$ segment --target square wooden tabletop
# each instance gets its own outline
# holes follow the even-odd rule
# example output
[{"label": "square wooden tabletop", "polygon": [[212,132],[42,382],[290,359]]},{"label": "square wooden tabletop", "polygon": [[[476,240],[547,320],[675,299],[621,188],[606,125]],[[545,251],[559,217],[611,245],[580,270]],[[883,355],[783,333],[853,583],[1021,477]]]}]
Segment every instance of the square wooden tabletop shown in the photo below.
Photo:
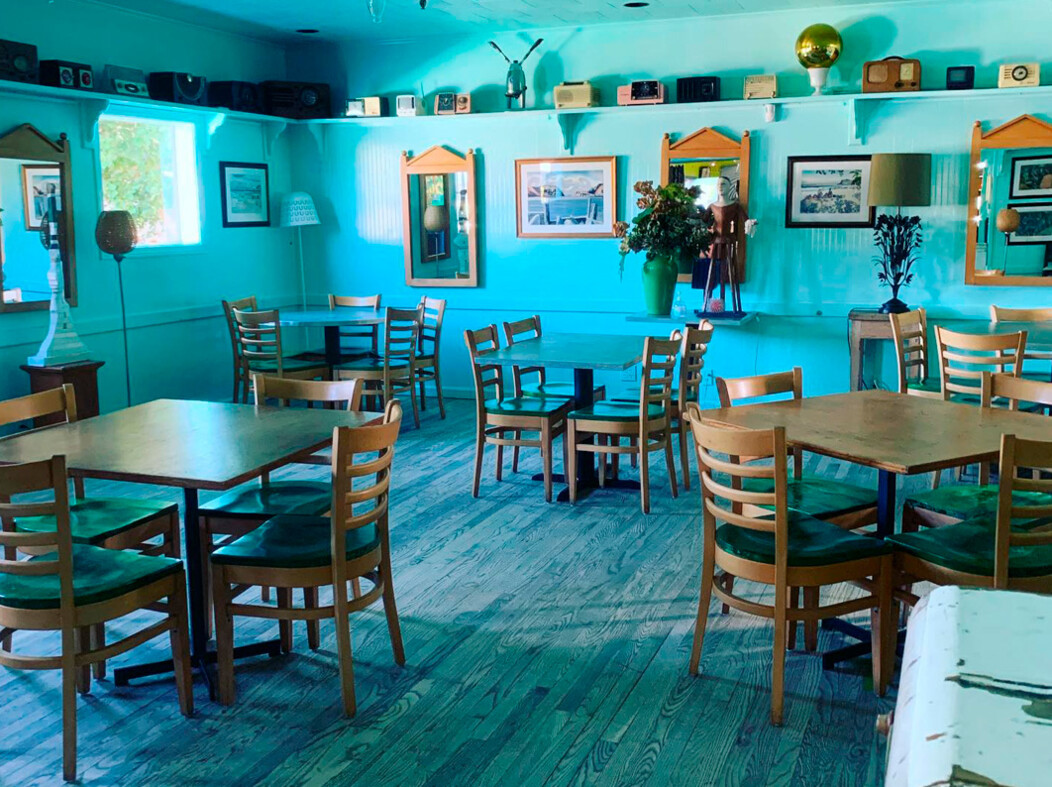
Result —
[{"label": "square wooden tabletop", "polygon": [[480,362],[488,364],[504,364],[524,366],[539,366],[553,368],[624,370],[642,361],[644,337],[636,336],[601,334],[545,333],[541,337],[516,342],[513,346],[483,356]]},{"label": "square wooden tabletop", "polygon": [[706,410],[702,411],[704,418],[746,428],[786,427],[787,441],[803,449],[895,473],[908,475],[993,459],[999,455],[1001,435],[1008,433],[1033,439],[1052,440],[1052,418],[1044,415],[987,408],[877,390],[856,392]]},{"label": "square wooden tabletop", "polygon": [[385,321],[386,309],[380,309],[349,307],[337,307],[331,309],[327,307],[309,307],[305,309],[283,309],[279,311],[279,323],[283,326],[358,326],[383,325]]},{"label": "square wooden tabletop", "polygon": [[70,475],[187,488],[225,490],[288,462],[291,458],[322,449],[331,443],[334,426],[361,426],[382,421],[382,414],[318,409],[270,407],[213,402],[161,399],[74,423],[58,425],[0,438],[0,465],[39,460],[65,454]]}]

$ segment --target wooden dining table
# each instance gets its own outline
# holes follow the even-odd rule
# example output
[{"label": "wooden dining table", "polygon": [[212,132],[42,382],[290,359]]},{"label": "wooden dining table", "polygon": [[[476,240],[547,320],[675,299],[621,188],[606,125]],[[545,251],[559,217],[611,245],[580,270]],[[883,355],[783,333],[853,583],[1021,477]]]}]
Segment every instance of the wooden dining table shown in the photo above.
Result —
[{"label": "wooden dining table", "polygon": [[[215,654],[208,648],[207,597],[202,569],[204,553],[199,523],[198,498],[200,490],[225,491],[330,445],[335,427],[368,425],[383,420],[380,413],[297,408],[284,408],[212,402],[161,399],[85,420],[53,426],[0,438],[0,464],[30,462],[64,454],[70,476],[181,488],[183,492],[183,533],[187,578],[192,660],[206,681],[211,697],[214,685],[209,669]],[[115,684],[125,684],[129,679],[173,671],[171,660],[123,667],[114,672]],[[276,652],[277,641],[237,647],[236,657]]]},{"label": "wooden dining table", "polygon": [[338,365],[341,361],[340,327],[383,325],[385,321],[386,309],[382,309],[343,307],[314,307],[316,308],[281,310],[279,314],[279,324],[284,327],[320,327],[324,328],[325,360],[329,366]]}]

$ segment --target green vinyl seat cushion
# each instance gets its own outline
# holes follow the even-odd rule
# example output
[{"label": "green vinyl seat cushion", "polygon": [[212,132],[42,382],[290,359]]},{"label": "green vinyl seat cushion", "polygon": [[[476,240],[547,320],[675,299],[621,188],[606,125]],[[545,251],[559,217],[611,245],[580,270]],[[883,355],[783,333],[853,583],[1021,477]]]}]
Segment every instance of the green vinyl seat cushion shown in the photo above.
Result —
[{"label": "green vinyl seat cushion", "polygon": [[[983,576],[994,576],[994,544],[996,525],[991,517],[978,517],[939,528],[930,528],[917,532],[889,535],[887,540],[895,549],[948,569]],[[1009,548],[1009,577],[1026,578],[1052,575],[1052,544],[1029,546],[1014,546]],[[1026,525],[1013,527],[1025,531]]]},{"label": "green vinyl seat cushion", "polygon": [[[572,419],[619,422],[624,421],[638,421],[640,416],[640,407],[638,400],[634,402],[623,402],[609,401],[597,402],[587,407],[572,411],[568,416]],[[660,419],[665,415],[664,408],[658,405],[650,404],[647,408],[647,416],[648,420]]]},{"label": "green vinyl seat cushion", "polygon": [[[879,539],[851,532],[798,511],[789,511],[788,532],[788,566],[800,567],[828,565],[880,556],[891,553],[891,547]],[[723,524],[716,529],[715,538],[717,545],[726,552],[743,559],[766,564],[775,564],[775,537],[773,533],[749,529],[730,524]]]},{"label": "green vinyl seat cushion", "polygon": [[[799,479],[789,479],[787,487],[787,504],[790,509],[800,511],[820,519],[876,506],[877,502],[877,495],[875,490],[840,481],[814,477],[804,477]],[[742,478],[742,487],[747,492],[774,493],[774,479],[766,478]]]},{"label": "green vinyl seat cushion", "polygon": [[[612,397],[612,401],[619,402],[634,402],[638,404],[639,400],[639,393],[637,389],[636,391],[625,391]],[[678,392],[674,387],[670,393],[670,400],[673,405],[678,405]],[[654,386],[650,389],[655,393],[660,393],[660,387]]]},{"label": "green vinyl seat cushion", "polygon": [[937,378],[929,378],[923,381],[917,380],[909,380],[906,385],[908,393],[914,393],[941,394],[941,381]]},{"label": "green vinyl seat cushion", "polygon": [[[163,516],[178,514],[178,505],[149,500],[113,498],[85,498],[72,503],[70,507],[70,524],[73,543],[99,545],[113,537]],[[56,528],[55,516],[36,516],[32,517],[19,517],[16,521],[15,530],[22,532],[54,532]]]},{"label": "green vinyl seat cushion", "polygon": [[[376,372],[383,372],[385,365],[385,358],[370,355],[336,365],[335,369],[345,371]],[[400,359],[395,359],[389,362],[388,368],[395,369],[404,369],[408,367],[408,360]]]},{"label": "green vinyl seat cushion", "polygon": [[486,413],[497,415],[520,416],[544,416],[552,414],[567,407],[571,400],[563,397],[509,397],[502,400],[492,399],[485,400],[484,407]]},{"label": "green vinyl seat cushion", "polygon": [[[547,381],[543,383],[526,383],[521,386],[522,397],[534,397],[553,396],[571,398],[575,396],[575,388],[573,382],[553,381]],[[599,398],[605,394],[605,387],[596,385],[593,389],[593,397]]]},{"label": "green vinyl seat cushion", "polygon": [[[325,348],[308,350],[291,356],[294,360],[306,360],[311,361],[316,365],[323,365],[327,356]],[[347,362],[364,356],[373,355],[372,347],[363,347],[359,349],[351,347],[342,347],[340,353],[340,362]]]},{"label": "green vinyl seat cushion", "polygon": [[[277,568],[314,568],[331,564],[331,520],[325,517],[282,515],[268,520],[258,528],[213,552],[211,558],[214,563],[220,564]],[[349,531],[346,535],[346,556],[349,561],[379,548],[380,542],[375,524],[370,524]]]},{"label": "green vinyl seat cushion", "polygon": [[[282,371],[289,372],[301,371],[309,369],[320,369],[325,365],[323,360],[319,361],[289,357],[282,357]],[[249,363],[250,370],[254,372],[277,372],[277,360],[254,360]]]},{"label": "green vinyl seat cushion", "polygon": [[282,514],[320,516],[330,511],[332,498],[331,485],[327,482],[297,481],[281,481],[262,484],[254,483],[236,488],[200,506],[201,513],[207,515],[220,515],[232,518],[265,519]]},{"label": "green vinyl seat cushion", "polygon": [[[920,509],[962,520],[995,515],[997,510],[999,489],[995,483],[984,485],[959,485],[941,486],[935,489],[911,495],[906,499],[905,504],[915,509]],[[1029,491],[1014,491],[1013,496],[1013,504],[1019,506],[1031,506],[1052,505],[1052,494]]]},{"label": "green vinyl seat cushion", "polygon": [[[74,596],[77,606],[92,604],[113,599],[170,575],[182,572],[184,567],[179,559],[144,555],[129,551],[105,549],[92,546],[75,544],[72,551]],[[0,606],[39,610],[59,608],[60,603],[60,584],[58,575],[26,576],[0,572]],[[57,560],[57,554],[51,553],[29,559],[33,561]]]}]

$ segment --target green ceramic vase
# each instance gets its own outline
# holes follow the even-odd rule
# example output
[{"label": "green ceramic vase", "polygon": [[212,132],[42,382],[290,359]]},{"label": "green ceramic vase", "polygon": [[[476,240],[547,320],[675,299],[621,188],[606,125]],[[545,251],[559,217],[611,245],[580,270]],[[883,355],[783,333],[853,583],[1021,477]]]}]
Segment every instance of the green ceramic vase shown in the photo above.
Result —
[{"label": "green ceramic vase", "polygon": [[657,316],[668,316],[671,311],[678,272],[677,262],[665,257],[646,259],[642,268],[643,290],[646,311],[648,315]]}]

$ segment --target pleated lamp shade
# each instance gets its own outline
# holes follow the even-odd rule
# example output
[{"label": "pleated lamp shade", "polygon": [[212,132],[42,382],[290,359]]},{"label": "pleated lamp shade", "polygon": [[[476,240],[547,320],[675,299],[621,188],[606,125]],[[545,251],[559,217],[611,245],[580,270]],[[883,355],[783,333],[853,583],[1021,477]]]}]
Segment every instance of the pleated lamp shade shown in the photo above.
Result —
[{"label": "pleated lamp shade", "polygon": [[426,230],[433,232],[443,231],[449,227],[449,212],[446,206],[430,204],[425,210],[423,218],[423,223]]},{"label": "pleated lamp shade", "polygon": [[931,205],[931,154],[873,154],[871,162],[868,197],[870,205],[895,207],[926,206]]},{"label": "pleated lamp shade", "polygon": [[105,253],[118,257],[123,257],[134,249],[137,244],[137,229],[133,218],[129,211],[105,211],[100,214],[96,227],[96,242],[100,249]]},{"label": "pleated lamp shade", "polygon": [[283,197],[281,207],[281,227],[295,227],[315,225],[321,224],[315,205],[311,196],[304,192],[292,192]]}]

